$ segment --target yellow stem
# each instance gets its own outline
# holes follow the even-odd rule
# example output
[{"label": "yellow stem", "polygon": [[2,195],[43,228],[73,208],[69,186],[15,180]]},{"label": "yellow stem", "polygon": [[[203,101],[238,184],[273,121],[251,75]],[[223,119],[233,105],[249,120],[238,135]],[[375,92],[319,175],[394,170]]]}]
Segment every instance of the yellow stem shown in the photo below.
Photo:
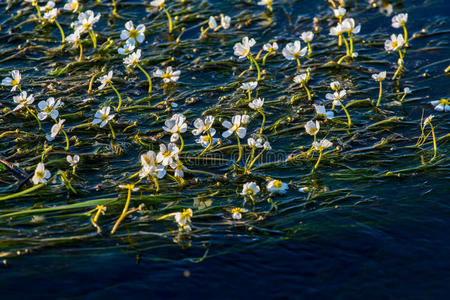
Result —
[{"label": "yellow stem", "polygon": [[410,46],[408,44],[408,33],[405,25],[402,25],[404,33],[404,39],[405,45],[406,47]]},{"label": "yellow stem", "polygon": [[382,95],[382,82],[380,79],[379,86],[380,84],[379,91],[379,95],[378,100],[376,106],[378,107],[380,103]]},{"label": "yellow stem", "polygon": [[38,123],[39,129],[40,130],[42,129],[41,124],[39,119],[30,108],[26,105],[25,106],[25,107],[30,114],[35,118]]},{"label": "yellow stem", "polygon": [[349,46],[347,41],[345,37],[342,35],[340,35],[342,38],[346,47],[346,56],[349,56],[350,54]]},{"label": "yellow stem", "polygon": [[249,171],[254,164],[261,156],[264,153],[265,149],[263,148],[259,154],[251,161],[248,167],[248,169]]},{"label": "yellow stem", "polygon": [[82,61],[83,57],[83,47],[80,41],[79,46],[80,52],[78,61]]},{"label": "yellow stem", "polygon": [[151,78],[147,72],[138,64],[137,63],[137,67],[144,73],[147,78],[149,85],[148,91],[149,95],[150,96],[151,96],[152,88],[152,83]]},{"label": "yellow stem", "polygon": [[261,78],[261,73],[260,68],[257,62],[250,53],[249,56],[250,60],[254,63],[257,69],[257,80],[258,82]]},{"label": "yellow stem", "polygon": [[317,161],[313,169],[313,172],[316,170],[321,160],[323,151],[321,149],[319,152],[319,156]]},{"label": "yellow stem", "polygon": [[183,151],[184,145],[184,141],[181,135],[181,133],[177,134],[179,135],[180,142],[181,144],[179,150],[178,154],[179,153],[181,153],[182,149]]},{"label": "yellow stem", "polygon": [[236,133],[236,137],[238,145],[239,152],[239,156],[237,160],[236,161],[237,164],[241,159],[242,157],[242,149],[239,137],[237,134],[237,131]]},{"label": "yellow stem", "polygon": [[342,101],[339,100],[340,103],[347,117],[348,121],[348,127],[350,128],[352,123],[351,120],[350,116],[346,108],[342,102]]},{"label": "yellow stem", "polygon": [[116,222],[112,230],[111,229],[111,234],[114,234],[117,228],[121,222],[125,217],[128,210],[129,204],[130,204],[131,194],[131,188],[128,188],[128,192],[126,202],[121,215],[117,221]]},{"label": "yellow stem", "polygon": [[59,30],[61,35],[61,43],[64,44],[65,42],[65,37],[64,32],[62,28],[57,20],[55,20],[55,23]]},{"label": "yellow stem", "polygon": [[303,84],[303,86],[307,93],[308,99],[310,102],[312,98],[311,97],[310,91],[309,90],[306,85],[307,84]]},{"label": "yellow stem", "polygon": [[117,95],[119,99],[119,101],[118,105],[116,109],[116,111],[119,111],[121,107],[122,101],[121,95],[120,94],[116,88],[114,87],[112,83],[109,83],[110,87],[114,90]]},{"label": "yellow stem", "polygon": [[437,152],[437,147],[435,134],[433,125],[430,122],[431,132],[432,132],[433,144],[434,154],[431,160],[432,161],[436,158]]},{"label": "yellow stem", "polygon": [[298,65],[296,73],[297,72],[298,73],[300,71],[301,65],[300,59],[297,57],[296,56],[297,65]]},{"label": "yellow stem", "polygon": [[95,33],[93,29],[91,29],[88,31],[90,36],[93,43],[93,49],[96,49],[97,47],[97,41]]},{"label": "yellow stem", "polygon": [[163,8],[163,9],[167,16],[169,25],[169,33],[172,33],[173,29],[173,24],[172,19],[169,13],[166,8]]},{"label": "yellow stem", "polygon": [[69,139],[66,132],[63,130],[61,130],[65,137],[66,142],[66,146],[65,150],[68,151],[69,149]]},{"label": "yellow stem", "polygon": [[260,114],[261,114],[263,119],[262,118],[262,122],[260,130],[260,135],[264,134],[263,133],[265,122],[266,118],[264,113],[262,109],[261,109],[259,110],[258,110]]}]

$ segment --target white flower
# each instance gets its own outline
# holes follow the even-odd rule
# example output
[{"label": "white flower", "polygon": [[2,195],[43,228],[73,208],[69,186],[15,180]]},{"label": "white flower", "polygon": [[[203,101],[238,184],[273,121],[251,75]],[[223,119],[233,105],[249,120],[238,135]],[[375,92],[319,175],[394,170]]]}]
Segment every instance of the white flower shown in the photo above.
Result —
[{"label": "white flower", "polygon": [[340,84],[338,81],[334,81],[330,83],[330,85],[331,89],[335,91],[339,90],[341,85]]},{"label": "white flower", "polygon": [[80,32],[81,31],[77,30],[75,32],[71,34],[66,37],[66,41],[69,43],[74,44],[78,43],[80,39]]},{"label": "white flower", "polygon": [[434,115],[429,115],[423,122],[423,126],[425,129],[425,126],[431,123],[431,121],[434,117]]},{"label": "white flower", "polygon": [[43,12],[48,12],[55,8],[55,2],[53,1],[48,1],[46,5],[45,6],[41,6],[40,9]]},{"label": "white flower", "polygon": [[320,151],[322,151],[332,146],[333,144],[329,141],[327,139],[323,139],[319,142],[313,142],[312,146],[317,150]]},{"label": "white flower", "polygon": [[397,28],[399,28],[405,25],[408,19],[408,15],[407,13],[404,13],[396,15],[392,18],[392,27]]},{"label": "white flower", "polygon": [[96,112],[94,117],[93,124],[101,124],[99,125],[101,128],[103,127],[111,120],[113,119],[115,115],[114,114],[110,115],[110,107],[108,106],[106,106]]},{"label": "white flower", "polygon": [[334,112],[332,111],[326,111],[325,106],[321,105],[315,105],[314,103],[314,105],[316,112],[317,116],[324,117],[326,119],[330,119],[334,118]]},{"label": "white flower", "polygon": [[271,180],[267,185],[267,190],[271,193],[277,193],[284,194],[289,189],[288,184],[281,182],[283,181],[277,180]]},{"label": "white flower", "polygon": [[334,16],[337,18],[342,18],[346,13],[346,9],[341,7],[337,9],[333,9]]},{"label": "white flower", "polygon": [[126,29],[121,31],[120,38],[123,40],[133,40],[139,42],[137,43],[142,43],[145,39],[145,25],[141,24],[139,25],[135,28],[133,23],[130,19],[130,21],[126,22],[125,27]]},{"label": "white flower", "polygon": [[214,16],[210,16],[208,22],[208,24],[209,28],[213,29],[213,30],[217,28],[218,27],[217,22]]},{"label": "white flower", "polygon": [[307,42],[311,42],[312,41],[314,37],[314,33],[310,31],[306,31],[308,32],[303,32],[300,37],[303,41],[307,43]]},{"label": "white flower", "polygon": [[67,155],[66,159],[68,163],[72,166],[73,166],[79,163],[80,159],[79,155],[73,155],[75,156]]},{"label": "white flower", "polygon": [[257,110],[261,109],[264,103],[264,99],[258,98],[255,99],[247,105],[252,109]]},{"label": "white flower", "polygon": [[194,135],[198,135],[203,134],[209,131],[211,128],[214,122],[214,119],[216,119],[212,116],[206,116],[205,120],[204,121],[200,118],[198,118],[194,121],[194,125],[195,129],[191,130]]},{"label": "white flower", "polygon": [[179,134],[183,133],[187,131],[187,123],[185,122],[186,118],[184,115],[180,114],[175,114],[169,119],[165,121],[165,126],[163,126],[164,131],[168,132],[172,134],[171,137],[170,141],[173,142],[177,141],[179,138]]},{"label": "white flower", "polygon": [[223,132],[222,137],[227,138],[233,134],[233,132],[237,134],[239,138],[244,138],[247,130],[243,125],[249,123],[249,116],[247,115],[235,115],[232,119],[232,120],[231,124],[229,121],[225,121],[221,124],[228,129],[227,131]]},{"label": "white flower", "polygon": [[342,22],[341,27],[343,32],[346,32],[356,34],[360,32],[361,26],[360,24],[355,27],[355,22],[353,18],[347,18]]},{"label": "white flower", "polygon": [[128,56],[123,59],[123,63],[128,67],[134,67],[139,63],[141,55],[141,50],[139,49],[134,52]]},{"label": "white flower", "polygon": [[252,148],[263,148],[263,146],[264,140],[261,138],[257,138],[256,140],[253,138],[248,138],[247,141],[248,146]]},{"label": "white flower", "polygon": [[244,83],[241,85],[241,89],[244,90],[248,91],[251,90],[255,89],[257,87],[258,83],[257,81],[253,81],[251,82]]},{"label": "white flower", "polygon": [[201,146],[205,148],[209,146],[210,144],[213,145],[216,143],[217,143],[218,139],[217,138],[213,138],[216,132],[217,131],[213,128],[211,128],[209,132],[209,135],[202,135],[197,139],[195,141],[196,143],[201,144]]},{"label": "white flower", "polygon": [[300,41],[296,41],[294,42],[288,43],[282,51],[283,56],[288,60],[294,60],[307,54],[307,47],[304,47],[302,50]]},{"label": "white flower", "polygon": [[79,14],[78,19],[76,22],[72,23],[72,25],[75,29],[75,31],[80,31],[80,33],[82,33],[88,31],[92,29],[94,24],[98,22],[101,16],[99,12],[96,16],[92,10],[87,11]]},{"label": "white flower", "polygon": [[234,51],[234,55],[238,56],[240,59],[244,58],[248,56],[250,52],[250,48],[255,45],[256,41],[252,38],[250,40],[247,36],[242,39],[242,43],[236,43],[233,47]]},{"label": "white flower", "polygon": [[140,178],[143,178],[149,176],[155,176],[158,178],[162,178],[165,176],[166,172],[164,166],[160,165],[157,164],[156,156],[155,152],[150,150],[150,151],[141,155],[140,159],[142,167],[141,171],[139,173]]},{"label": "white flower", "polygon": [[64,6],[64,10],[71,11],[74,13],[78,10],[79,4],[78,0],[68,0],[66,4]]},{"label": "white flower", "polygon": [[439,100],[431,101],[431,105],[433,105],[435,110],[437,111],[446,112],[450,112],[450,103],[449,99],[441,98],[443,99]]},{"label": "white flower", "polygon": [[169,143],[167,146],[164,144],[160,144],[160,150],[156,158],[158,163],[160,163],[164,166],[168,166],[169,164],[173,169],[176,165],[175,161],[179,160],[178,159],[179,148],[173,143]]},{"label": "white flower", "polygon": [[410,94],[411,92],[411,91],[409,87],[405,87],[403,91],[405,94]]},{"label": "white flower", "polygon": [[395,51],[401,48],[404,44],[404,38],[402,34],[398,34],[397,36],[394,34],[393,33],[390,37],[390,39],[385,41],[385,49],[387,52],[394,51]]},{"label": "white flower", "polygon": [[276,52],[278,49],[278,44],[275,42],[272,43],[274,44],[267,43],[263,45],[263,50],[269,52],[271,51]]},{"label": "white flower", "polygon": [[174,169],[174,176],[179,178],[183,178],[184,176],[184,170],[188,169],[178,160]]},{"label": "white flower", "polygon": [[336,26],[330,28],[330,35],[337,36],[341,35],[344,32],[342,27],[341,24],[337,24]]},{"label": "white flower", "polygon": [[19,110],[20,109],[26,105],[29,105],[33,103],[34,102],[34,98],[33,94],[31,94],[28,96],[26,91],[22,91],[18,96],[14,96],[13,99],[13,101],[17,104],[18,104],[14,110],[15,111]]},{"label": "white flower", "polygon": [[243,208],[234,208],[231,210],[232,216],[232,218],[235,220],[240,220],[242,217],[242,213],[244,213],[248,212],[248,210]]},{"label": "white flower", "polygon": [[98,80],[96,80],[101,82],[101,84],[98,89],[101,90],[105,88],[105,86],[109,85],[111,82],[113,74],[113,71],[109,71],[108,74],[101,77]]},{"label": "white flower", "polygon": [[294,82],[298,84],[303,84],[307,82],[309,80],[308,75],[309,74],[303,73],[302,74],[296,75],[293,79]]},{"label": "white flower", "polygon": [[186,225],[190,230],[189,224],[191,223],[191,217],[193,216],[193,212],[192,209],[188,208],[189,209],[184,209],[183,212],[178,212],[174,214],[175,220],[180,227],[184,229],[186,229]]},{"label": "white flower", "polygon": [[132,39],[128,39],[123,47],[121,47],[118,49],[118,53],[122,55],[127,55],[132,52],[134,51],[136,42]]},{"label": "white flower", "polygon": [[44,13],[43,18],[44,19],[51,23],[53,23],[56,19],[58,13],[58,9],[54,8],[49,11]]},{"label": "white flower", "polygon": [[17,70],[13,70],[11,73],[11,77],[7,77],[2,80],[2,85],[8,86],[12,86],[11,91],[16,91],[16,90],[19,86],[22,78],[20,72]]},{"label": "white flower", "polygon": [[241,193],[241,195],[245,196],[249,196],[253,197],[254,196],[260,192],[260,189],[258,185],[254,182],[249,182],[244,184],[243,189]]},{"label": "white flower", "polygon": [[320,123],[316,120],[315,122],[311,121],[308,121],[305,126],[305,131],[310,135],[316,136],[320,129]]},{"label": "white flower", "polygon": [[45,169],[45,166],[41,161],[37,166],[35,170],[34,176],[31,179],[34,185],[36,185],[40,183],[46,183],[47,181],[51,176],[51,172]]},{"label": "white flower", "polygon": [[46,139],[49,141],[53,141],[58,133],[60,132],[63,127],[63,125],[65,121],[65,119],[60,119],[57,123],[52,126],[50,135],[46,135]]},{"label": "white flower", "polygon": [[59,100],[55,101],[55,100],[52,96],[45,101],[40,101],[38,104],[38,108],[42,111],[40,112],[39,112],[37,116],[40,120],[45,120],[49,115],[52,119],[56,120],[59,114],[58,108],[64,104]]},{"label": "white flower", "polygon": [[230,27],[231,19],[229,16],[226,16],[221,14],[221,26],[226,30]]},{"label": "white flower", "polygon": [[340,106],[340,102],[342,99],[346,94],[346,90],[342,90],[338,92],[336,91],[335,93],[331,94],[330,93],[326,94],[326,99],[331,100],[333,101],[333,105],[338,106]]},{"label": "white flower", "polygon": [[263,146],[264,150],[270,151],[271,149],[272,151],[272,148],[269,142],[270,141],[265,141],[267,142],[264,142]]},{"label": "white flower", "polygon": [[260,0],[257,4],[257,5],[264,6],[271,6],[273,4],[272,0]]},{"label": "white flower", "polygon": [[151,1],[150,5],[154,7],[160,8],[160,9],[164,7],[165,3],[165,0],[154,0],[152,1]]},{"label": "white flower", "polygon": [[386,76],[386,71],[382,71],[384,72],[381,72],[377,74],[372,74],[372,79],[379,82],[380,81],[381,81],[385,80]]},{"label": "white flower", "polygon": [[158,77],[162,78],[165,83],[174,82],[175,82],[179,79],[181,71],[177,70],[174,71],[172,67],[170,66],[168,67],[167,67],[165,72],[158,68],[154,71],[153,75],[156,77]]}]

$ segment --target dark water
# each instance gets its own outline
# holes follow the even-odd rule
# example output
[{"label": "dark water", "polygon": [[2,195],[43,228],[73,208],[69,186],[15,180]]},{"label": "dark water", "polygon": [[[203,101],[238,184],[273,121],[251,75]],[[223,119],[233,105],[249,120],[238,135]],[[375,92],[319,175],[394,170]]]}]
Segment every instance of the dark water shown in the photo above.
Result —
[{"label": "dark water", "polygon": [[[309,163],[272,165],[256,170],[256,178],[270,176],[293,182],[289,193],[274,199],[279,207],[276,213],[263,200],[252,210],[259,214],[267,213],[264,220],[231,221],[227,208],[239,206],[242,201],[234,192],[244,181],[224,183],[211,208],[194,212],[192,234],[179,235],[174,224],[153,221],[171,207],[193,207],[193,199],[216,191],[214,179],[200,176],[201,182],[182,189],[167,187],[160,198],[134,196],[151,208],[148,214],[134,216],[125,221],[115,237],[106,233],[120,214],[124,202],[112,202],[105,217],[100,219],[105,234],[98,236],[88,220],[78,215],[94,207],[45,214],[46,220],[41,224],[30,224],[31,214],[0,221],[0,253],[6,257],[6,264],[0,267],[1,298],[104,298],[108,297],[179,298],[209,297],[226,299],[235,298],[448,298],[450,274],[450,230],[448,137],[438,141],[439,162],[431,167],[400,171],[421,166],[421,158],[430,159],[430,143],[423,152],[410,147],[420,134],[419,122],[422,112],[435,115],[436,136],[444,137],[449,129],[448,114],[436,112],[428,102],[450,96],[449,77],[443,71],[450,64],[449,25],[450,4],[447,0],[425,1],[393,1],[393,14],[388,17],[365,1],[349,2],[348,12],[363,28],[354,46],[361,56],[347,68],[327,67],[325,63],[340,56],[333,38],[328,36],[331,13],[326,1],[280,1],[274,7],[273,23],[268,24],[263,8],[237,1],[187,2],[192,11],[185,11],[178,2],[167,6],[184,18],[186,30],[177,49],[168,47],[164,14],[154,23],[139,1],[123,1],[118,13],[153,26],[154,33],[143,48],[148,60],[148,70],[173,56],[182,74],[178,90],[162,90],[158,81],[154,82],[156,99],[173,98],[180,106],[171,112],[156,111],[163,120],[174,112],[186,112],[191,122],[208,108],[218,117],[229,119],[235,112],[229,104],[219,105],[217,98],[242,96],[236,83],[249,81],[252,76],[237,80],[237,75],[247,67],[248,61],[236,63],[232,51],[232,45],[246,35],[256,38],[258,48],[271,39],[276,39],[282,47],[301,32],[313,29],[312,18],[319,17],[322,31],[312,43],[316,56],[305,64],[313,68],[311,85],[315,103],[324,103],[330,80],[340,80],[351,93],[351,100],[376,99],[379,86],[369,78],[371,73],[386,70],[393,73],[397,54],[386,54],[382,45],[390,34],[402,32],[390,27],[390,18],[401,11],[410,14],[407,25],[411,39],[405,60],[407,69],[397,88],[393,81],[385,81],[384,113],[379,115],[368,107],[356,107],[349,110],[360,134],[348,137],[342,129],[345,125],[332,123],[325,131],[345,150],[325,160],[318,174],[311,177]],[[36,37],[33,24],[27,24],[15,35],[7,30],[25,19],[7,20],[24,6],[17,4],[1,15],[2,53],[10,56],[18,45],[46,45],[0,63],[2,79],[11,68],[18,68],[31,79],[28,87],[43,99],[52,94],[64,97],[66,114],[83,110],[83,118],[68,118],[68,128],[81,124],[84,118],[91,118],[100,103],[115,94],[95,94],[92,107],[81,106],[78,100],[85,99],[90,72],[105,65],[124,75],[120,57],[112,56],[94,66],[86,66],[55,78],[48,75],[55,67],[52,63],[65,64],[77,56],[76,50],[70,56],[44,53],[59,45],[57,30],[42,29]],[[125,171],[131,174],[138,170],[138,155],[143,152],[123,134],[119,139],[125,154],[96,160],[86,156],[77,174],[88,182],[78,186],[84,193],[79,197],[69,197],[64,187],[55,184],[39,194],[1,203],[1,215],[35,207],[49,207],[96,199],[124,197],[116,188]],[[292,116],[292,122],[280,126],[280,132],[268,134],[277,160],[285,158],[294,148],[311,142],[310,137],[288,128],[302,124],[314,116],[314,112],[301,104],[293,108],[279,100],[299,92],[290,85],[296,67],[279,56],[268,59],[267,71],[272,76],[261,84],[260,95],[274,101],[267,106],[269,126],[282,116]],[[232,17],[232,29],[203,41],[198,40],[199,22],[222,12]],[[109,154],[109,139],[103,131],[73,130],[83,140],[72,152],[91,153],[99,147],[100,153]],[[161,132],[161,122],[149,122],[143,112],[132,111],[120,117],[121,129],[136,119],[143,137]],[[146,83],[136,70],[135,75],[117,83],[123,93],[135,98],[145,97]],[[40,152],[14,156],[16,149],[25,145],[11,139],[2,142],[1,152],[26,168]],[[108,24],[106,14],[111,7],[85,4],[105,15],[96,27],[103,40],[122,29],[124,21]],[[19,127],[32,132],[34,123],[6,117],[1,122],[1,132]],[[405,86],[414,90],[403,106],[390,105]],[[405,118],[380,129],[368,130],[367,126],[393,116]],[[1,89],[1,107],[11,107],[11,92]],[[55,154],[47,165],[64,169],[63,157]],[[392,138],[385,148],[365,149],[383,138]],[[214,173],[225,173],[229,165],[204,167]],[[310,198],[296,189],[306,185],[314,189]],[[71,16],[64,15],[61,22],[67,31]],[[63,92],[74,85],[83,85],[79,92]],[[194,63],[193,47],[198,48],[199,63]],[[193,147],[193,138],[186,138],[188,153]],[[201,99],[193,103],[185,103],[191,96]],[[387,171],[394,171],[395,176],[384,176]],[[0,8],[3,12],[7,4],[3,0]],[[57,91],[51,90],[49,84],[57,85]],[[101,190],[95,189],[96,184],[104,185]]]}]

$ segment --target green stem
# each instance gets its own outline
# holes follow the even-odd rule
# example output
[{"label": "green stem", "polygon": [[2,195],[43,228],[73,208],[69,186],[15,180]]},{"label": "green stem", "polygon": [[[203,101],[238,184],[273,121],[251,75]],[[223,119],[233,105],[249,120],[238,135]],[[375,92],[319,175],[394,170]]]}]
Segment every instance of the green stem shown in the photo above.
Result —
[{"label": "green stem", "polygon": [[147,72],[138,64],[137,63],[137,67],[144,73],[147,78],[149,85],[148,91],[149,95],[150,96],[151,96],[152,88],[152,83],[151,78]]},{"label": "green stem", "polygon": [[342,101],[339,100],[340,103],[347,117],[348,121],[348,127],[350,128],[352,123],[351,120],[350,116],[346,108],[342,102]]},{"label": "green stem", "polygon": [[38,122],[39,130],[42,130],[41,124],[39,119],[38,118],[30,108],[26,105],[25,106],[25,107],[27,110],[36,120]]},{"label": "green stem", "polygon": [[36,8],[39,20],[40,19],[42,19],[42,17],[39,6],[37,5],[39,4],[34,5],[35,9]]},{"label": "green stem", "polygon": [[97,47],[97,41],[95,33],[93,29],[91,29],[88,31],[90,36],[93,43],[93,49],[96,49]]},{"label": "green stem", "polygon": [[121,107],[122,101],[121,95],[120,94],[116,88],[115,88],[111,82],[109,84],[112,89],[114,90],[117,95],[119,99],[119,101],[118,105],[116,109],[116,111],[119,111]]},{"label": "green stem", "polygon": [[169,33],[172,33],[173,29],[173,24],[172,19],[169,13],[166,8],[163,8],[163,9],[167,16],[169,25]]},{"label": "green stem", "polygon": [[44,183],[40,183],[42,184],[35,185],[32,187],[17,193],[11,194],[6,196],[0,197],[0,201],[11,199],[23,196],[24,195],[29,193],[42,187],[46,184]]},{"label": "green stem", "polygon": [[431,132],[432,132],[433,144],[434,154],[431,160],[432,161],[436,158],[437,152],[437,147],[435,134],[433,125],[430,122]]},{"label": "green stem", "polygon": [[260,153],[251,161],[248,167],[248,169],[249,171],[254,164],[261,156],[265,151],[265,149],[262,149]]},{"label": "green stem", "polygon": [[112,230],[111,229],[111,234],[114,234],[116,230],[121,222],[125,217],[128,210],[129,204],[130,204],[131,194],[131,188],[128,188],[128,192],[126,202],[120,217],[119,218],[116,222]]},{"label": "green stem", "polygon": [[311,97],[310,91],[309,90],[306,85],[307,84],[303,84],[303,86],[307,93],[308,99],[310,102],[312,98]]},{"label": "green stem", "polygon": [[267,58],[271,53],[271,51],[269,51],[269,52],[265,54],[263,58],[262,65],[265,66],[265,63]]},{"label": "green stem", "polygon": [[259,110],[258,110],[260,114],[261,114],[263,119],[262,118],[262,122],[260,130],[260,135],[264,134],[263,133],[265,123],[266,119],[265,115],[262,109],[261,109]]},{"label": "green stem", "polygon": [[63,130],[61,130],[65,137],[66,142],[66,146],[65,150],[68,151],[69,149],[69,139],[66,132]]},{"label": "green stem", "polygon": [[61,26],[57,20],[55,20],[55,23],[59,30],[61,35],[61,43],[64,44],[65,42],[65,35],[63,30]]},{"label": "green stem", "polygon": [[239,156],[237,160],[236,161],[237,164],[241,159],[242,157],[242,149],[239,137],[236,132],[236,137],[238,145],[239,152]]},{"label": "green stem", "polygon": [[155,185],[155,189],[157,193],[159,190],[159,185],[158,178],[156,176],[152,176],[153,181]]},{"label": "green stem", "polygon": [[307,42],[308,51],[308,55],[311,55],[312,53],[312,49],[310,43],[311,42]]},{"label": "green stem", "polygon": [[299,58],[297,57],[296,56],[296,61],[298,66],[297,69],[297,71],[295,72],[299,73],[301,67],[301,63]]},{"label": "green stem", "polygon": [[177,153],[181,153],[182,149],[183,151],[184,145],[184,141],[181,135],[181,133],[178,133],[178,135],[180,140],[181,146],[180,144],[179,152]]},{"label": "green stem", "polygon": [[110,128],[112,135],[112,136],[115,141],[116,138],[115,133],[112,126],[110,122],[108,122],[108,124]]},{"label": "green stem", "polygon": [[352,57],[353,53],[353,40],[352,35],[350,32],[349,35],[350,49],[349,56]]},{"label": "green stem", "polygon": [[254,63],[257,69],[257,80],[258,82],[261,78],[261,73],[260,68],[257,62],[250,53],[249,56],[250,60]]},{"label": "green stem", "polygon": [[83,57],[83,47],[81,42],[80,41],[79,46],[80,52],[78,61],[82,61]]},{"label": "green stem", "polygon": [[405,25],[402,25],[404,33],[404,39],[405,45],[406,47],[410,46],[408,44],[408,33]]},{"label": "green stem", "polygon": [[380,79],[379,86],[380,84],[379,91],[379,95],[378,100],[376,106],[378,107],[380,103],[382,95],[382,82]]},{"label": "green stem", "polygon": [[323,151],[321,149],[319,152],[319,156],[317,161],[313,169],[313,172],[316,170],[321,160]]},{"label": "green stem", "polygon": [[349,56],[350,54],[349,45],[346,39],[343,35],[339,35],[343,37],[342,38],[346,47],[346,56]]}]

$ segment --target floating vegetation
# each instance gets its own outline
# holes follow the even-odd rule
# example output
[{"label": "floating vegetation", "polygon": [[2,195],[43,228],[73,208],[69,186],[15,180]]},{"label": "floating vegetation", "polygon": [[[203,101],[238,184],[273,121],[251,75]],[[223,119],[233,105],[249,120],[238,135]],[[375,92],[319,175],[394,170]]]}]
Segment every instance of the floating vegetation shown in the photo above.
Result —
[{"label": "floating vegetation", "polygon": [[[25,227],[27,237],[11,241],[1,249],[10,257],[25,249],[38,249],[67,242],[89,243],[93,239],[120,238],[130,234],[178,244],[182,247],[209,247],[209,232],[224,236],[243,228],[255,235],[287,236],[298,231],[304,213],[343,206],[364,205],[366,198],[358,194],[361,182],[388,182],[440,168],[448,171],[448,96],[439,93],[428,100],[428,66],[414,62],[424,47],[431,34],[421,31],[408,36],[408,14],[402,13],[387,18],[378,11],[375,1],[323,1],[315,17],[295,19],[296,15],[286,10],[292,4],[269,0],[221,3],[218,8],[208,1],[82,1],[48,1],[10,1],[0,8],[9,18],[2,19],[1,27],[6,43],[1,46],[2,111],[0,118],[1,163],[0,218],[2,229],[17,233]],[[431,78],[438,81],[448,60],[438,62],[439,73]],[[369,15],[374,15],[386,30],[374,26]],[[435,114],[423,119],[417,111],[430,113],[434,108]],[[392,52],[399,54],[396,63],[392,63]],[[391,33],[389,25],[404,32]]]}]

